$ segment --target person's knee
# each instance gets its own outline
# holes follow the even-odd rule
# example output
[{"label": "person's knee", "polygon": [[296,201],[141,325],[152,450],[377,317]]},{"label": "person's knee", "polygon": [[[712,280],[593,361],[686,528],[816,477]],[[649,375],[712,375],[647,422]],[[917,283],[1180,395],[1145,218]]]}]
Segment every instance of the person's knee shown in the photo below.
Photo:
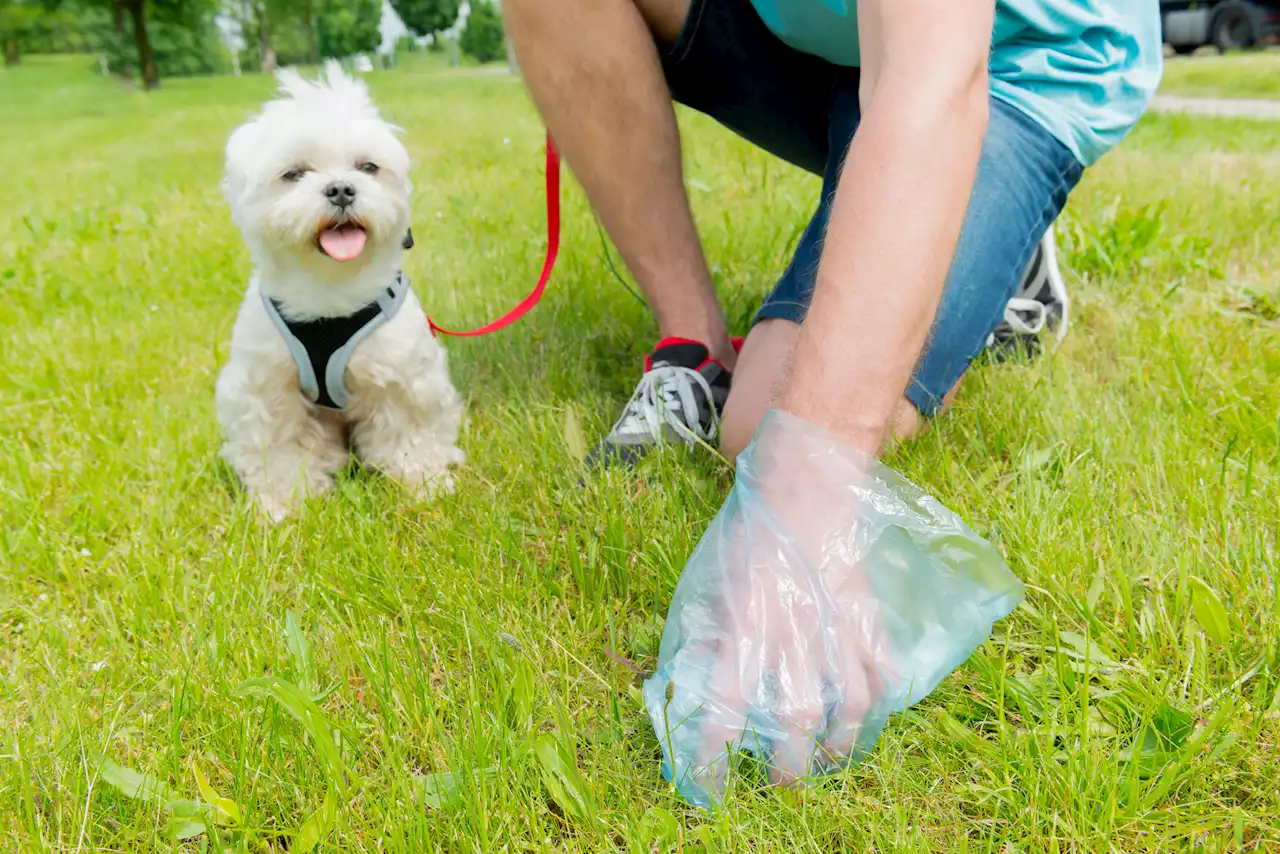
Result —
[{"label": "person's knee", "polygon": [[[726,404],[720,424],[720,451],[727,459],[735,460],[751,441],[762,418],[772,403],[785,374],[800,328],[797,323],[772,317],[762,321],[753,329],[744,346],[734,375],[733,390]],[[930,421],[905,394],[894,407],[885,440],[885,447],[911,441],[923,434]],[[960,386],[959,380],[943,397],[941,409],[932,417],[943,415],[954,401]]]},{"label": "person's knee", "polygon": [[[751,441],[758,426],[769,406],[770,390],[767,382],[746,382],[760,378],[740,373],[736,375],[732,394],[726,404],[720,423],[719,437],[721,454],[733,462]],[[739,375],[744,381],[739,383]]]},{"label": "person's knee", "polygon": [[759,422],[761,416],[757,416],[752,424],[748,418],[738,417],[731,420],[727,418],[721,421],[720,444],[721,455],[733,462],[749,443]]},{"label": "person's knee", "polygon": [[726,404],[720,424],[720,444],[722,455],[733,461],[750,443],[761,420],[771,404],[784,375],[800,327],[797,323],[779,318],[767,318],[759,322],[750,332],[739,356],[733,379],[732,391]]},{"label": "person's knee", "polygon": [[[886,445],[909,442],[921,435],[932,419],[923,415],[914,403],[905,396],[897,402],[890,425],[890,434],[887,438]],[[941,408],[931,417],[936,418],[946,413],[955,399],[961,383],[957,381],[953,387],[944,395]]]},{"label": "person's knee", "polygon": [[[726,407],[725,416],[721,423],[720,438],[720,449],[723,456],[730,460],[735,460],[751,441],[768,406],[762,401],[753,399],[750,403],[744,402],[736,407]],[[922,434],[930,422],[908,398],[900,399],[892,414],[888,434],[884,443],[886,448],[912,441]]]},{"label": "person's knee", "polygon": [[899,444],[913,440],[923,431],[927,423],[926,419],[910,399],[903,397],[897,402],[892,416],[888,444]]}]

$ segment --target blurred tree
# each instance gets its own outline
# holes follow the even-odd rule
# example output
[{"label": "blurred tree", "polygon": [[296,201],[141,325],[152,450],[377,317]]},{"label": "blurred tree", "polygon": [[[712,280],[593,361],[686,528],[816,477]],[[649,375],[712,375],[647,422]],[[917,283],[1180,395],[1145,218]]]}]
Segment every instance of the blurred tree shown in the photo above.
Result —
[{"label": "blurred tree", "polygon": [[[213,18],[219,11],[218,0],[136,0],[150,5],[150,18],[155,22],[157,30],[152,53],[160,74],[178,76],[213,73],[226,70],[229,60]],[[135,0],[114,0],[127,3]]]},{"label": "blurred tree", "polygon": [[[126,33],[124,21],[124,11],[120,0],[110,0],[113,31],[113,36],[117,43],[123,44]],[[118,68],[118,75],[127,80],[131,81],[133,77],[133,70],[135,63],[131,60],[122,58]]]},{"label": "blurred tree", "polygon": [[[161,77],[218,72],[230,66],[214,20],[219,0],[0,0],[0,37],[8,64],[19,62],[22,50],[37,52],[64,52],[93,51],[104,55],[110,72],[128,79],[138,70],[147,89],[158,87]],[[10,33],[18,36],[16,45],[10,45]]]},{"label": "blurred tree", "polygon": [[308,61],[315,63],[314,28],[313,0],[229,0],[224,3],[224,12],[239,22],[245,42],[245,60],[257,65],[262,73],[272,73],[281,65],[290,65]]},{"label": "blurred tree", "polygon": [[276,71],[278,61],[276,49],[272,39],[272,12],[277,10],[270,8],[267,0],[250,0],[249,4],[252,14],[252,22],[258,37],[258,55],[260,72],[269,73]]},{"label": "blurred tree", "polygon": [[27,38],[38,19],[41,9],[36,4],[15,0],[0,0],[0,42],[3,52],[5,66],[15,66],[21,63],[22,43]]},{"label": "blurred tree", "polygon": [[[147,0],[113,0],[113,5],[118,5],[130,18],[136,51],[137,65],[145,89],[154,89],[159,87],[159,76],[147,26]],[[161,0],[161,2],[174,2],[174,0]]]},{"label": "blurred tree", "polygon": [[315,22],[315,27],[320,54],[327,58],[341,58],[360,53],[371,53],[377,50],[381,42],[381,0],[321,0],[320,12]]},{"label": "blurred tree", "polygon": [[459,41],[459,47],[465,53],[482,63],[492,62],[504,58],[506,47],[502,20],[495,6],[488,0],[472,0],[469,15]]},{"label": "blurred tree", "polygon": [[[189,22],[170,20],[152,16],[148,23],[148,36],[157,73],[160,78],[208,74],[228,71],[230,64],[230,58],[210,17]],[[139,63],[130,23],[126,22],[123,34],[118,34],[111,24],[99,26],[99,48],[106,57],[112,73],[128,78]]]},{"label": "blurred tree", "polygon": [[265,73],[274,71],[276,67],[305,64],[317,65],[326,57],[340,58],[354,54],[376,51],[381,41],[381,0],[232,0],[224,3],[224,12],[238,22],[245,44],[241,62],[246,65],[256,65]]},{"label": "blurred tree", "polygon": [[299,16],[305,32],[308,56],[308,60],[313,67],[319,64],[319,58],[317,39],[317,26],[315,10],[315,0],[299,0]]},{"label": "blurred tree", "polygon": [[[124,39],[131,37],[133,59],[140,72],[144,88],[153,89],[159,87],[160,77],[149,27],[150,17],[175,27],[175,32],[189,30],[187,42],[197,38],[211,26],[215,0],[43,0],[43,10],[45,14],[57,12],[79,18],[87,29],[104,11],[111,13],[112,33],[100,35],[98,40],[107,54],[125,54]],[[120,55],[121,64],[128,68],[129,63]],[[18,0],[0,0],[14,4]]]},{"label": "blurred tree", "polygon": [[0,32],[5,29],[4,19],[19,9],[25,9],[25,14],[19,11],[16,31],[19,53],[15,58],[28,54],[69,53],[83,53],[91,49],[90,39],[82,22],[77,16],[57,7],[39,2],[6,2],[0,0]]},{"label": "blurred tree", "polygon": [[[67,52],[92,51],[104,55],[110,72],[127,79],[140,69],[146,88],[156,88],[161,77],[212,73],[227,70],[230,61],[214,21],[217,0],[0,0],[0,40],[4,40],[6,61],[13,65],[20,60],[21,52]],[[10,33],[18,34],[17,45],[9,45]]]},{"label": "blurred tree", "polygon": [[122,7],[115,3],[99,2],[95,0],[0,0],[0,40],[4,45],[6,64],[18,64],[23,54],[107,52],[108,42],[112,41],[110,30],[113,21],[115,35],[124,39],[125,31]]},{"label": "blurred tree", "polygon": [[391,4],[407,28],[419,36],[436,35],[453,25],[459,15],[459,0],[390,0]]},{"label": "blurred tree", "polygon": [[397,55],[417,53],[422,50],[414,36],[406,34],[399,37],[394,46],[394,51]]}]

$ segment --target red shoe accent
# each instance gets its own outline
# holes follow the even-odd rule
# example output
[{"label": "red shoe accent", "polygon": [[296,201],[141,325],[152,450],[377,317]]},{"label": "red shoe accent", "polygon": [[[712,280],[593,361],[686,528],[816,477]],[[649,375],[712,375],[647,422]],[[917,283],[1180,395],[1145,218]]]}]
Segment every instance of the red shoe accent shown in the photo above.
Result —
[{"label": "red shoe accent", "polygon": [[670,346],[686,345],[691,344],[705,347],[706,345],[699,341],[692,339],[681,337],[672,336],[660,339],[654,346],[652,351],[645,358],[644,365],[646,373],[652,369],[652,352]]},{"label": "red shoe accent", "polygon": [[[692,344],[707,347],[704,343],[696,340],[682,337],[670,336],[659,340],[652,350],[662,349],[669,346]],[[730,341],[736,353],[740,353],[745,338],[731,336]],[[714,362],[724,369],[724,365],[714,358],[707,358],[698,366],[697,370],[701,370],[706,364]],[[645,356],[645,372],[651,371],[651,354]]]},{"label": "red shoe accent", "polygon": [[685,344],[692,344],[706,346],[703,342],[692,339],[680,337],[666,337],[658,341],[653,348],[655,350],[664,348],[669,346],[673,346]]}]

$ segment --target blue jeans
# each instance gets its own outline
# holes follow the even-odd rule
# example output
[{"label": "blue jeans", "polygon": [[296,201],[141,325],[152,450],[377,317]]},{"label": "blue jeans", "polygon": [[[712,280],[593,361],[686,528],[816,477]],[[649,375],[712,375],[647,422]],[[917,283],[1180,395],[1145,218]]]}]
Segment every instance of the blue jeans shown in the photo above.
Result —
[{"label": "blue jeans", "polygon": [[[748,0],[694,0],[678,41],[663,50],[664,71],[674,99],[708,115],[755,144],[823,178],[822,196],[785,272],[761,306],[755,321],[773,317],[802,323],[812,296],[840,166],[859,124],[858,69],[835,66],[787,47],[767,29]],[[928,341],[905,394],[924,416],[939,412],[944,396],[958,382],[999,322],[1039,242],[1082,175],[1083,168],[1066,147],[1034,121],[1005,102],[993,98],[975,183],[958,243]]]}]

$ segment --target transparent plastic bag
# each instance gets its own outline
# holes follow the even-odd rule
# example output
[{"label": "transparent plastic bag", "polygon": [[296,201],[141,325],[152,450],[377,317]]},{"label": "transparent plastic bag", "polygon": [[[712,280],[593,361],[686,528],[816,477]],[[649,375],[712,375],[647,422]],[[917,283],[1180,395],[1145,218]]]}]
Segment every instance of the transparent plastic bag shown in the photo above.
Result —
[{"label": "transparent plastic bag", "polygon": [[771,410],[738,463],[736,484],[684,569],[669,610],[655,674],[643,685],[646,707],[664,755],[663,772],[687,801],[707,808],[723,794],[732,750],[750,751],[768,771],[771,782],[784,784],[841,769],[874,747],[889,715],[923,699],[988,637],[993,623],[1009,614],[1021,601],[1025,590],[995,549],[941,504],[885,466],[811,422]]}]

